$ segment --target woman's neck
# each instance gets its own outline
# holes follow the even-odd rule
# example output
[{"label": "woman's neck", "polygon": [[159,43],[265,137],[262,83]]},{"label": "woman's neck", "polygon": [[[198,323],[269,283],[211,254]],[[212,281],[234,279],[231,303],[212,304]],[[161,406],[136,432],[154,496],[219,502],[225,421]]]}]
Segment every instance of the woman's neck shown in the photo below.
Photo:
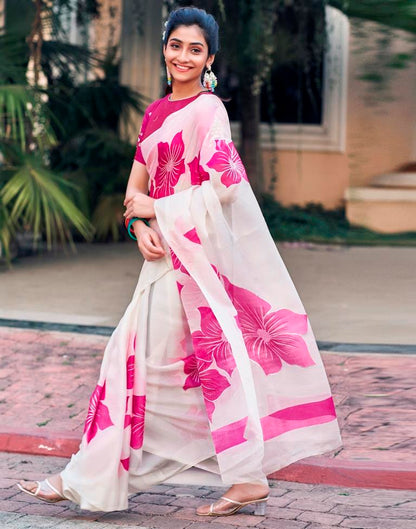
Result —
[{"label": "woman's neck", "polygon": [[194,96],[198,94],[202,91],[206,89],[199,83],[191,86],[184,84],[174,82],[172,86],[172,92],[170,95],[170,100],[177,100],[189,98]]}]

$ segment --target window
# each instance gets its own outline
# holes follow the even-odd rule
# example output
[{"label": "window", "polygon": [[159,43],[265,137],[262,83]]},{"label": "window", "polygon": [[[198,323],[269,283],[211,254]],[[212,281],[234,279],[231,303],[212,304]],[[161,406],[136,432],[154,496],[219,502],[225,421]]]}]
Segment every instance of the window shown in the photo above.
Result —
[{"label": "window", "polygon": [[[261,136],[262,146],[267,149],[276,147],[287,150],[299,150],[341,152],[345,150],[347,67],[349,25],[347,17],[337,9],[326,6],[325,11],[325,20],[327,35],[327,47],[322,46],[320,56],[311,61],[308,73],[300,76],[294,67],[289,64],[281,66],[277,65],[272,71],[272,80],[271,87],[272,105],[268,104],[270,97],[265,88],[262,93],[261,123]],[[227,106],[232,122],[233,135],[238,143],[239,132],[238,115],[238,86],[231,75],[228,80],[228,88],[233,100]],[[307,34],[310,41],[314,32],[319,30],[319,23],[316,19],[309,22]],[[274,121],[272,134],[268,123],[270,106],[274,107]],[[289,11],[284,22],[295,30],[294,22]]]}]

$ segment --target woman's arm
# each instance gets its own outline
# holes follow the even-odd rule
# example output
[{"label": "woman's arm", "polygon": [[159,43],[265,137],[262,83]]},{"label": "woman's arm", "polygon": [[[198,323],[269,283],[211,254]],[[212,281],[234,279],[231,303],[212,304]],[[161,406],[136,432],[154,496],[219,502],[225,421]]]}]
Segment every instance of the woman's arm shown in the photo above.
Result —
[{"label": "woman's arm", "polygon": [[[155,216],[153,204],[155,200],[147,195],[149,177],[145,165],[135,160],[133,163],[127,186],[124,204],[126,208],[124,215],[126,219],[136,217],[140,217],[148,219]],[[133,223],[133,228],[139,249],[146,260],[152,261],[160,258],[165,254],[158,235],[154,230],[146,225],[143,221],[138,220]]]},{"label": "woman's arm", "polygon": [[127,218],[131,218],[135,216],[146,218],[152,218],[155,216],[153,207],[154,199],[147,195],[148,187],[148,182],[149,176],[146,169],[146,166],[135,160],[133,163],[128,182],[126,192],[124,203],[126,207],[126,211],[123,215]]}]

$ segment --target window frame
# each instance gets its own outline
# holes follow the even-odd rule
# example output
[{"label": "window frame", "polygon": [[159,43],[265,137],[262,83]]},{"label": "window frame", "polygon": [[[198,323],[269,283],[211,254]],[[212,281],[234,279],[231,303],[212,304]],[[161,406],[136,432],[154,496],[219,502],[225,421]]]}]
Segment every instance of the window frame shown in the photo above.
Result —
[{"label": "window frame", "polygon": [[[263,149],[274,149],[331,152],[339,152],[344,153],[346,149],[346,122],[347,98],[349,39],[349,22],[347,16],[337,9],[326,5],[326,29],[328,37],[328,45],[324,54],[323,69],[323,119],[321,125],[301,124],[291,124],[277,123],[270,125],[264,122],[260,123],[260,141]],[[231,127],[233,137],[238,144],[240,137],[240,122],[232,121]]]}]

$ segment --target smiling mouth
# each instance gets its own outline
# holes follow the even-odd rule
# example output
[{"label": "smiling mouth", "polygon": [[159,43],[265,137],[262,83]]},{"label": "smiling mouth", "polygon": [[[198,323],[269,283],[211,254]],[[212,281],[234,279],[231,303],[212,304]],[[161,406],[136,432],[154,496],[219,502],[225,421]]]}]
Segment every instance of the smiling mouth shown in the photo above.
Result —
[{"label": "smiling mouth", "polygon": [[185,72],[189,71],[191,68],[187,66],[182,66],[174,63],[173,65],[174,65],[176,69],[180,71]]}]

